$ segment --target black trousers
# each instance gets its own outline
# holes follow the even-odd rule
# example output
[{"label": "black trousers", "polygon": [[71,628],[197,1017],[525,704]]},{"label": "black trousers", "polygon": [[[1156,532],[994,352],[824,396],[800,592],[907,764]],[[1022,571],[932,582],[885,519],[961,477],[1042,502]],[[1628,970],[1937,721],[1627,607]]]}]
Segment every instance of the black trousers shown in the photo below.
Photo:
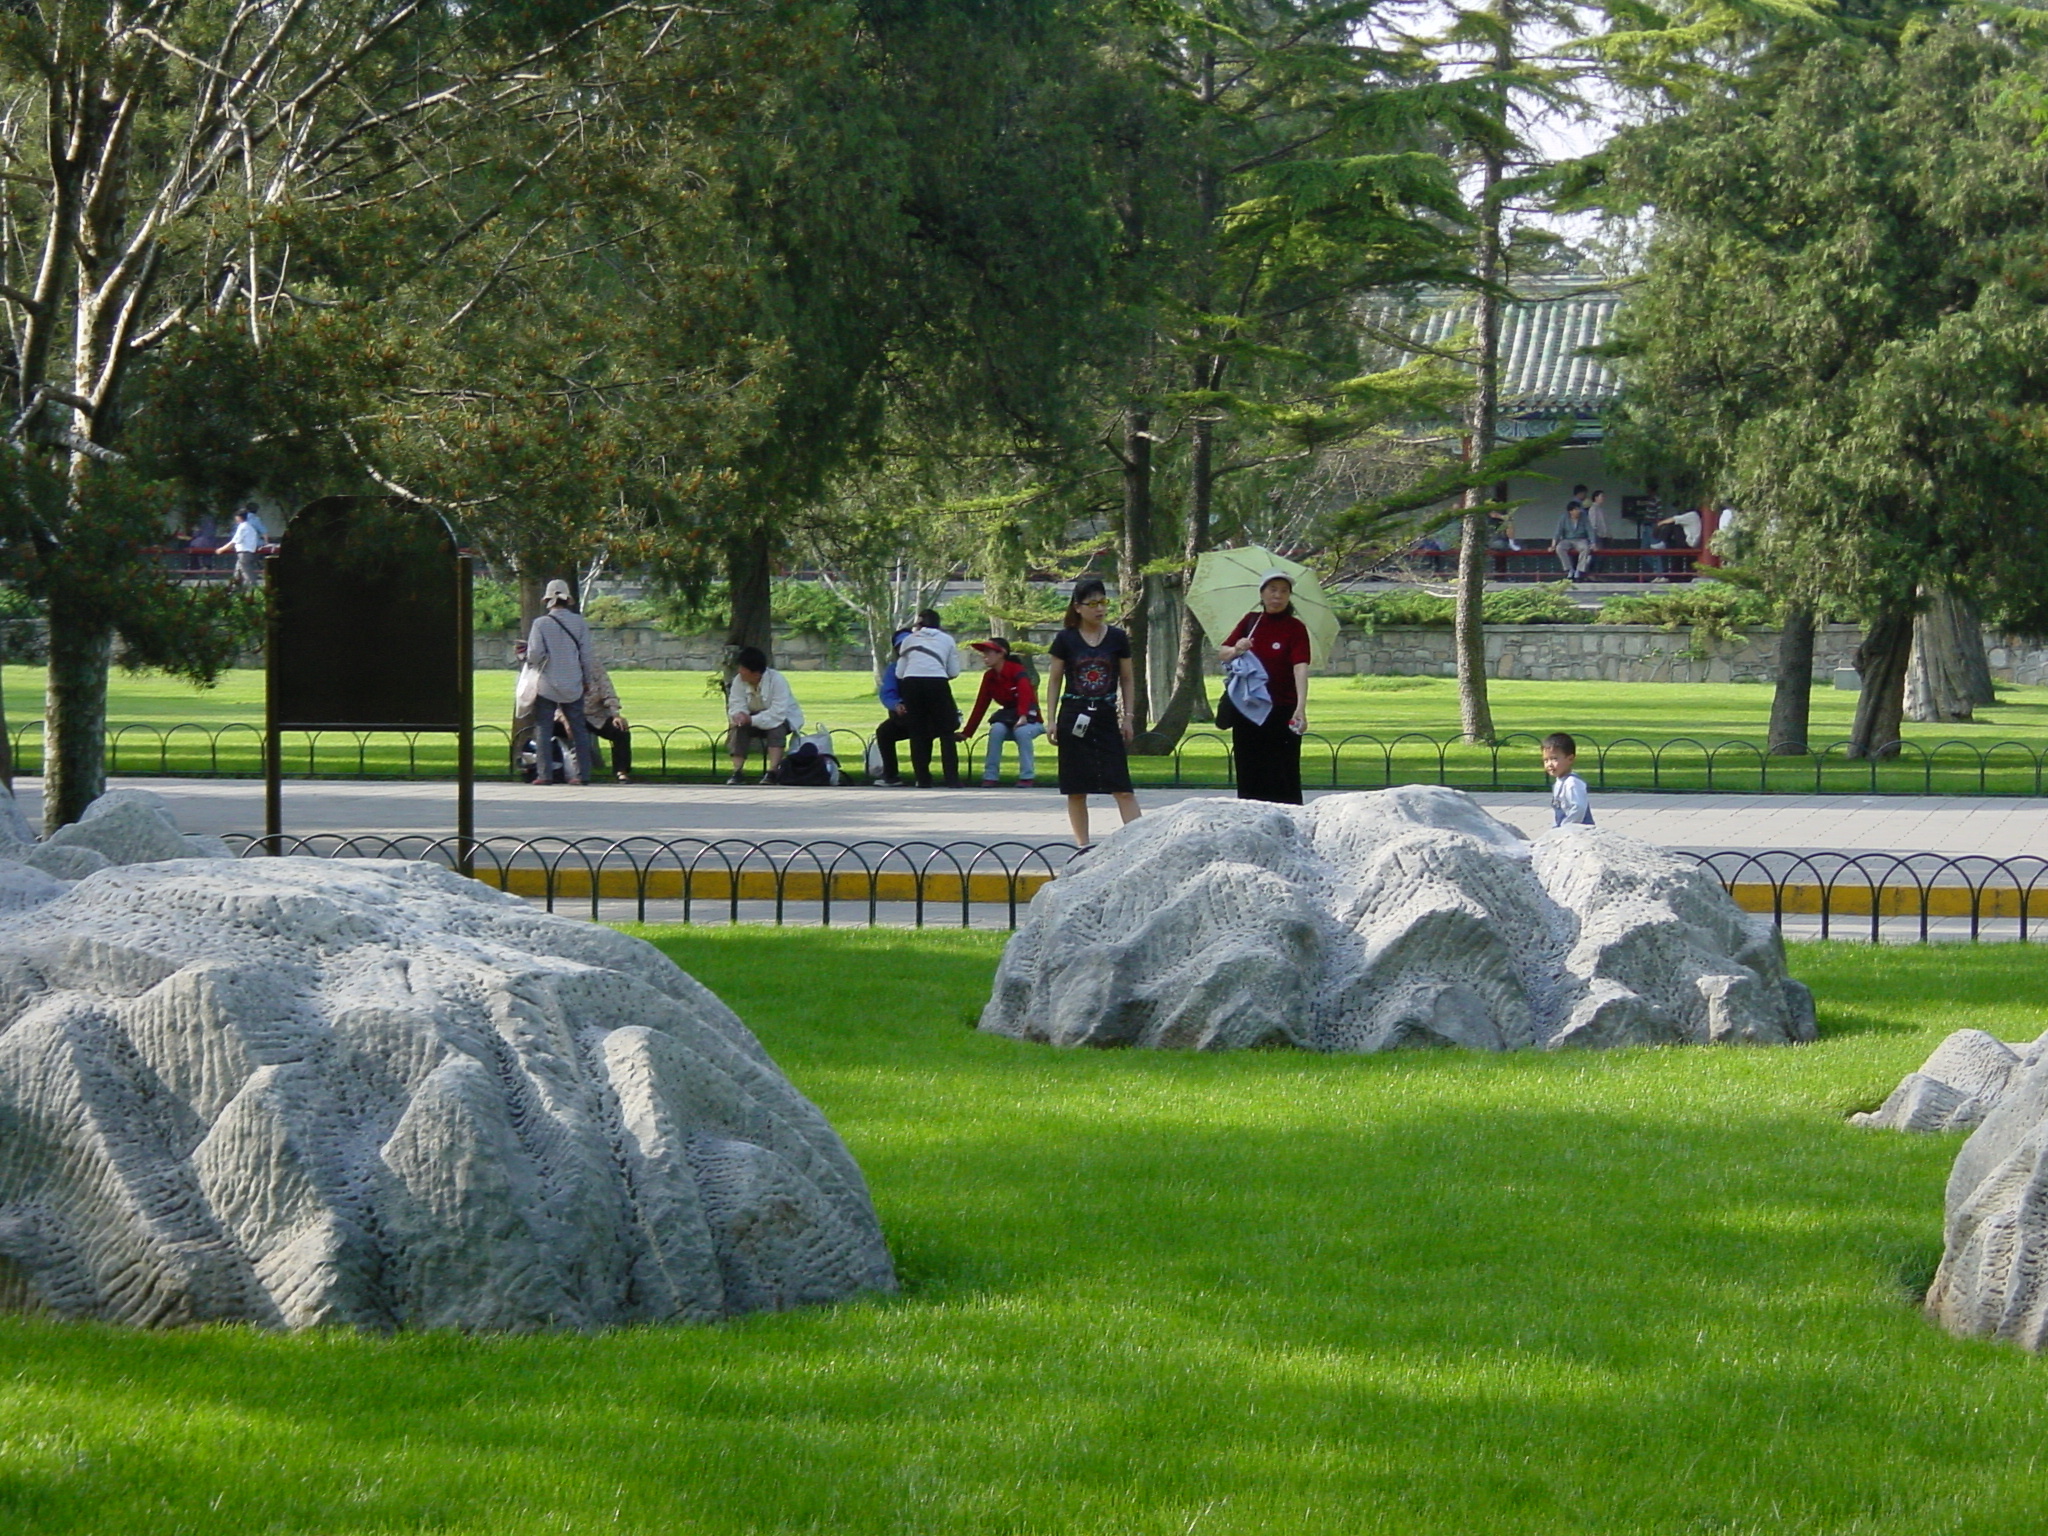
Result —
[{"label": "black trousers", "polygon": [[907,715],[898,715],[892,710],[874,730],[873,740],[882,761],[882,779],[893,782],[900,779],[897,744],[910,738],[910,728]]},{"label": "black trousers", "polygon": [[630,728],[621,728],[612,722],[608,721],[603,724],[589,727],[593,736],[602,738],[610,744],[611,771],[620,776],[630,775],[632,766],[632,755]]},{"label": "black trousers", "polygon": [[1238,798],[1284,804],[1302,805],[1301,772],[1301,737],[1287,726],[1291,711],[1275,707],[1264,724],[1256,725],[1241,721],[1233,727],[1233,745]]},{"label": "black trousers", "polygon": [[899,676],[899,687],[908,712],[906,720],[912,770],[919,787],[931,787],[931,753],[934,740],[940,744],[944,786],[959,787],[957,732],[961,722],[948,679]]}]

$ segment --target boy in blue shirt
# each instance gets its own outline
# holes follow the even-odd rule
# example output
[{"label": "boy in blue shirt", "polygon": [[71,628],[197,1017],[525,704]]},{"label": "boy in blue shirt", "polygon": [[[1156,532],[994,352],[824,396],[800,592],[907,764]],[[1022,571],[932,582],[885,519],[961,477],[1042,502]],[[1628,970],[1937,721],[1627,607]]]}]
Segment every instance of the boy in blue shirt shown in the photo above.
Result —
[{"label": "boy in blue shirt", "polygon": [[1552,800],[1555,826],[1574,825],[1593,826],[1586,783],[1575,774],[1576,743],[1571,735],[1559,732],[1546,736],[1541,743],[1542,760],[1545,772],[1553,781]]}]

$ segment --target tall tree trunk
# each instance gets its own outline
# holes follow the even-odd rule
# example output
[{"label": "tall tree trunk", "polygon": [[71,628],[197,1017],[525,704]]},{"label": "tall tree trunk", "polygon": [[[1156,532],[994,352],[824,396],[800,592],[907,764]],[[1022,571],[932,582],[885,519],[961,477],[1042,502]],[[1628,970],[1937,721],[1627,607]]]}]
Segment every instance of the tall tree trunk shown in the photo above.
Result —
[{"label": "tall tree trunk", "polygon": [[1804,756],[1809,752],[1810,711],[1816,623],[1814,610],[1806,604],[1792,603],[1786,606],[1780,637],[1775,684],[1768,735],[1768,750],[1771,755]]},{"label": "tall tree trunk", "polygon": [[1149,637],[1148,580],[1143,569],[1152,557],[1152,456],[1151,415],[1149,410],[1135,407],[1127,411],[1122,454],[1123,474],[1123,523],[1119,554],[1119,594],[1132,653],[1134,680],[1134,731],[1144,731],[1149,715],[1147,647]]},{"label": "tall tree trunk", "polygon": [[[1500,302],[1495,288],[1502,276],[1502,220],[1499,189],[1505,170],[1503,150],[1490,143],[1483,152],[1476,270],[1482,286],[1478,296],[1478,382],[1469,417],[1468,458],[1474,465],[1485,459],[1495,448],[1499,402]],[[1467,742],[1491,742],[1494,734],[1486,676],[1483,619],[1483,591],[1488,559],[1488,516],[1474,510],[1484,495],[1476,485],[1466,491],[1455,620],[1455,640],[1462,734]],[[1494,8],[1498,29],[1492,68],[1498,80],[1500,121],[1504,135],[1507,121],[1507,81],[1513,67],[1513,6],[1500,0]]]},{"label": "tall tree trunk", "polygon": [[[1192,722],[1213,720],[1205,690],[1204,664],[1207,642],[1199,621],[1183,601],[1178,616],[1176,668],[1173,687],[1152,729],[1134,740],[1133,751],[1149,755],[1170,754]],[[1192,422],[1190,436],[1190,490],[1183,572],[1174,583],[1183,594],[1199,557],[1209,547],[1213,497],[1213,421],[1203,417]],[[1197,387],[1213,387],[1217,372],[1198,377]]]},{"label": "tall tree trunk", "polygon": [[1850,758],[1895,757],[1902,727],[1905,683],[1912,644],[1914,621],[1910,608],[1905,606],[1881,611],[1870,624],[1855,657],[1862,684],[1848,750]]},{"label": "tall tree trunk", "polygon": [[1915,618],[1912,652],[1904,699],[1905,718],[1921,722],[1958,722],[1971,720],[1975,706],[1995,702],[1977,605],[1970,597],[1949,584],[1922,589],[1929,607]]},{"label": "tall tree trunk", "polygon": [[113,630],[102,615],[88,610],[73,611],[70,604],[53,598],[49,612],[49,655],[47,671],[44,777],[44,824],[46,834],[79,819],[88,805],[105,790],[104,752],[107,694]]},{"label": "tall tree trunk", "polygon": [[729,648],[757,647],[773,665],[771,562],[772,544],[770,533],[764,527],[727,542],[727,568],[731,618],[727,638]]}]

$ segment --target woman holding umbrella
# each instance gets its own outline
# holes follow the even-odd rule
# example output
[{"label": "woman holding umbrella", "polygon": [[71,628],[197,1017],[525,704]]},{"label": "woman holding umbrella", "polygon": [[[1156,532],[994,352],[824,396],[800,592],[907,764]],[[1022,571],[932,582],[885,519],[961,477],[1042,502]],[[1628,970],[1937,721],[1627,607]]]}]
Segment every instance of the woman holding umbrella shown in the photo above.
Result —
[{"label": "woman holding umbrella", "polygon": [[1254,721],[1240,711],[1232,729],[1239,799],[1301,805],[1301,749],[1311,648],[1309,630],[1293,609],[1294,581],[1285,571],[1274,569],[1260,577],[1259,608],[1244,615],[1225,640],[1220,655],[1224,665],[1250,655],[1263,669],[1271,704],[1263,720]]}]

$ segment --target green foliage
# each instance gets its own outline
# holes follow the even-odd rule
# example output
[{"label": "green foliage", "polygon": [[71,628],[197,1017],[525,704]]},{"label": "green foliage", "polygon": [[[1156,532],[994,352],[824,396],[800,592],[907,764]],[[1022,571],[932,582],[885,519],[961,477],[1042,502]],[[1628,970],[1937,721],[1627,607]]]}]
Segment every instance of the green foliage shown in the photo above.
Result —
[{"label": "green foliage", "polygon": [[[938,609],[942,625],[948,632],[969,639],[986,636],[991,633],[988,603],[983,595],[970,593],[949,601]],[[1017,610],[1005,614],[1010,631],[1058,622],[1064,614],[1066,604],[1056,594],[1040,588],[1025,588]]]},{"label": "green foliage", "polygon": [[[1401,588],[1364,594],[1342,594],[1333,602],[1342,622],[1370,634],[1383,627],[1448,627],[1455,623],[1456,599],[1417,588]],[[1498,589],[1484,594],[1481,622],[1488,624],[1577,624],[1589,622],[1589,613],[1575,602],[1568,582]]]},{"label": "green foliage", "polygon": [[1610,597],[1602,605],[1597,619],[1599,623],[1652,625],[1667,630],[1690,628],[1694,642],[1688,654],[1705,656],[1713,644],[1735,641],[1748,629],[1770,626],[1777,622],[1779,604],[1762,592],[1713,581],[1698,581],[1643,595]]},{"label": "green foliage", "polygon": [[472,625],[476,631],[497,631],[517,629],[521,614],[520,600],[516,587],[508,583],[480,578],[472,584]]},{"label": "green foliage", "polygon": [[2036,86],[2044,63],[2040,44],[1976,15],[1896,11],[1847,36],[1794,41],[1759,54],[1729,88],[1701,97],[1688,112],[1623,135],[1610,157],[1614,192],[1656,207],[1657,231],[1614,349],[1629,392],[1614,428],[1618,447],[1639,461],[1686,465],[1744,511],[1746,558],[1808,604],[1901,612],[1924,582],[1952,583],[2014,620],[2048,608],[2048,455],[2048,284],[2039,255],[2048,219]]},{"label": "green foliage", "polygon": [[713,581],[695,593],[682,589],[660,585],[649,587],[644,601],[653,623],[665,632],[678,637],[692,637],[719,632],[725,629],[728,610],[727,589],[723,583]]},{"label": "green foliage", "polygon": [[792,633],[811,637],[836,646],[852,646],[864,643],[864,629],[860,616],[822,585],[815,582],[784,580],[772,584],[771,607],[775,622]]},{"label": "green foliage", "polygon": [[17,586],[0,586],[0,662],[11,665],[38,664],[47,659],[46,613],[43,605]]},{"label": "green foliage", "polygon": [[625,599],[609,594],[602,594],[592,599],[583,611],[586,621],[593,627],[608,628],[651,621],[655,610],[645,602]]}]

